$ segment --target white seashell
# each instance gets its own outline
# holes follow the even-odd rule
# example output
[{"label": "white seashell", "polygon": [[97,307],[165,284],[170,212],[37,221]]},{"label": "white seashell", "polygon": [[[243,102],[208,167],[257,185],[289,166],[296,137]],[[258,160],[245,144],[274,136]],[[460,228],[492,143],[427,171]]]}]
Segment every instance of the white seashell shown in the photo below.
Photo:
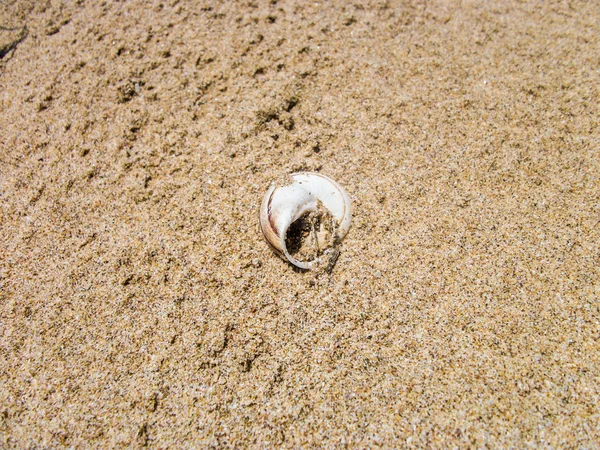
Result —
[{"label": "white seashell", "polygon": [[[273,184],[265,195],[261,205],[260,214],[260,222],[262,231],[267,241],[276,252],[294,265],[303,269],[310,269],[322,262],[322,255],[336,255],[330,257],[329,264],[334,264],[338,254],[337,245],[345,236],[350,228],[351,218],[350,199],[342,187],[332,179],[319,173],[299,172],[290,175],[294,183],[286,186],[278,187]],[[310,233],[315,249],[315,254],[313,259],[309,261],[301,261],[290,254],[286,241],[288,233],[292,224],[312,212],[314,216],[313,228]],[[332,218],[329,231],[325,223],[329,214]],[[317,231],[314,224],[318,222],[321,228]],[[329,245],[327,249],[327,234],[330,234]],[[319,256],[321,249],[323,254]]]}]

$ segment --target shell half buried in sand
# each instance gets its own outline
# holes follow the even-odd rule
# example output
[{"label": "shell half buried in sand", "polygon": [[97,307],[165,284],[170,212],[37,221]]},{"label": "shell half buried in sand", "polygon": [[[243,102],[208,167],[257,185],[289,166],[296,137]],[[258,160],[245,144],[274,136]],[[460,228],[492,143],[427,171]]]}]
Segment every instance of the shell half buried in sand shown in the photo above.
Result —
[{"label": "shell half buried in sand", "polygon": [[303,269],[311,269],[323,264],[326,270],[331,271],[339,254],[339,244],[348,232],[351,222],[350,199],[342,187],[332,179],[319,173],[299,172],[290,175],[290,184],[283,186],[272,185],[263,198],[260,211],[260,223],[263,234],[274,251],[294,265]]}]

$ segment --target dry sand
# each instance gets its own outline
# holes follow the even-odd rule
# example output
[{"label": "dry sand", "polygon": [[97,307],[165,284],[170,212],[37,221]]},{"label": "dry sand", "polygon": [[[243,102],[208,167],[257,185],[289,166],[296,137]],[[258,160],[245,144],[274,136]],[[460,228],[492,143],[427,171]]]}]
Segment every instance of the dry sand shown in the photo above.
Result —
[{"label": "dry sand", "polygon": [[[382,447],[596,448],[600,447],[600,130],[600,7],[596,1],[380,1],[334,2],[248,1],[242,2],[1,0],[0,11],[0,447],[149,447]],[[271,181],[295,170],[320,171],[345,186],[353,201],[354,221],[331,275],[297,271],[271,252],[258,228],[258,206]]]}]

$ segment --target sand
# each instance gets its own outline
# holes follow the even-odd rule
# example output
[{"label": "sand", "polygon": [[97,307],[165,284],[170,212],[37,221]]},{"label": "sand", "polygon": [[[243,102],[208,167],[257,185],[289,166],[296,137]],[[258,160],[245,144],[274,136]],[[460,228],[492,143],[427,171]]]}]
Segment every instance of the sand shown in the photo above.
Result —
[{"label": "sand", "polygon": [[[598,448],[600,440],[600,71],[600,9],[596,1],[420,1],[294,2],[286,0],[233,2],[2,0],[0,12],[0,447],[9,448],[155,447],[506,448]],[[318,171],[337,180],[351,196],[354,219],[332,274],[298,271],[275,255],[264,241],[258,223],[259,202],[272,181],[298,170]]]}]

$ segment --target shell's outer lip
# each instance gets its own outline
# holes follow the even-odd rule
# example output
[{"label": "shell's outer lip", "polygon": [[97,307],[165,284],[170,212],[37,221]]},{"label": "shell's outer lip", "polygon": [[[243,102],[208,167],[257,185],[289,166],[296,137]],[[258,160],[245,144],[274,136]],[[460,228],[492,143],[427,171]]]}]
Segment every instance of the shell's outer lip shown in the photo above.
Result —
[{"label": "shell's outer lip", "polygon": [[281,255],[283,255],[282,251],[277,246],[273,241],[277,242],[278,234],[277,236],[275,225],[273,222],[271,214],[271,199],[276,187],[273,182],[265,195],[262,202],[259,216],[262,233],[270,247],[276,252]]},{"label": "shell's outer lip", "polygon": [[309,172],[298,172],[290,175],[294,182],[281,187],[272,184],[263,199],[259,215],[261,230],[265,238],[273,250],[294,265],[303,269],[310,269],[316,264],[320,262],[322,258],[317,258],[311,261],[299,261],[288,252],[285,240],[289,226],[308,211],[316,211],[319,200],[332,215],[338,225],[336,239],[340,240],[347,234],[351,221],[350,199],[342,187],[336,182],[325,175]]},{"label": "shell's outer lip", "polygon": [[268,199],[267,206],[267,216],[270,228],[273,230],[276,230],[276,226],[273,220],[273,216],[271,214],[271,207],[272,191],[273,193],[275,189],[274,185],[271,190],[271,194]]}]

